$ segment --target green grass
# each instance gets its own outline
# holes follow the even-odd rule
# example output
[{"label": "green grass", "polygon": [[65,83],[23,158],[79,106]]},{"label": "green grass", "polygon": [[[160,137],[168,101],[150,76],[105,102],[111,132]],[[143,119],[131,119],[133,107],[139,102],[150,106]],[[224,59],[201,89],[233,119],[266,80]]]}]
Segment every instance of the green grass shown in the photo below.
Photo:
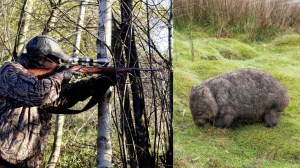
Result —
[{"label": "green grass", "polygon": [[[300,35],[294,34],[278,35],[278,37],[274,37],[272,41],[256,43],[244,43],[242,39],[212,38],[202,32],[192,32],[193,40],[195,51],[195,57],[193,61],[191,55],[191,44],[189,38],[189,33],[183,31],[179,32],[174,31],[174,38],[174,81],[174,157],[175,167],[180,167],[197,168],[201,167],[208,168],[272,168],[296,168],[300,167],[300,89]],[[198,127],[194,125],[188,104],[188,97],[191,86],[200,84],[205,80],[216,75],[237,69],[247,67],[256,68],[267,72],[277,78],[281,83],[287,87],[292,101],[282,114],[280,122],[275,128],[265,128],[262,123],[258,123],[250,125],[243,125],[235,128],[221,129],[207,125],[203,127]]]},{"label": "green grass", "polygon": [[[63,136],[61,150],[59,160],[56,166],[57,168],[64,167],[96,167],[96,159],[97,153],[96,149],[97,135],[97,112],[95,108],[93,108],[87,112],[74,115],[65,115],[65,119]],[[44,159],[44,167],[46,167],[52,148],[54,129],[54,124],[50,135],[48,144],[47,146],[46,155]],[[53,119],[55,119],[55,115],[52,115]],[[77,106],[82,106],[82,103]],[[82,109],[82,107],[80,108],[78,107],[77,109]],[[53,120],[53,125],[55,122]]]}]

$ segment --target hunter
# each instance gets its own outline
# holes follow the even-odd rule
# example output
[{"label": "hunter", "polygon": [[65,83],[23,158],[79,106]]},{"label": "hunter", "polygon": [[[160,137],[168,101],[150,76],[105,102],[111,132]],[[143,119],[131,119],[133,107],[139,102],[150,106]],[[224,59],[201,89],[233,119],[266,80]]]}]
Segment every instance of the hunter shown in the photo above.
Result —
[{"label": "hunter", "polygon": [[[0,168],[24,167],[31,168],[36,168],[41,167],[43,156],[52,124],[51,119],[53,113],[58,114],[68,114],[82,112],[80,111],[73,111],[68,109],[79,101],[82,101],[94,95],[103,95],[114,82],[109,78],[98,77],[80,81],[75,83],[69,83],[72,76],[72,71],[64,66],[59,65],[62,62],[68,62],[69,58],[61,49],[57,41],[49,37],[38,35],[29,40],[26,46],[26,53],[22,53],[16,62],[5,62],[0,69]],[[29,73],[28,69],[41,69],[46,70],[41,74]]]}]

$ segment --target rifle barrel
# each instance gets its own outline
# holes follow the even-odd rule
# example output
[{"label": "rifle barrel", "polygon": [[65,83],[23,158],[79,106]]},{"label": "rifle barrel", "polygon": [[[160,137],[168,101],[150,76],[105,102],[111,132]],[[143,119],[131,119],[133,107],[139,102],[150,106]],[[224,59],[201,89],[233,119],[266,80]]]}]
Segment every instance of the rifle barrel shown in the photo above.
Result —
[{"label": "rifle barrel", "polygon": [[86,74],[93,74],[109,72],[123,72],[140,71],[157,71],[160,69],[148,68],[140,68],[116,67],[86,67],[78,66],[74,66],[70,68],[72,69],[71,70]]}]

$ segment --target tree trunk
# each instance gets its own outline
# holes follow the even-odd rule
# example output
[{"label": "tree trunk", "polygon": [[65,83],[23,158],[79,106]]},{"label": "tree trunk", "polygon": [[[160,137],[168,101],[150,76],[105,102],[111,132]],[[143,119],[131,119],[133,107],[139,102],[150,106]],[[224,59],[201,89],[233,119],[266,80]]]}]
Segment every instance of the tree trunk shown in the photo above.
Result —
[{"label": "tree trunk", "polygon": [[[62,141],[63,128],[65,116],[62,114],[56,114],[56,126],[52,151],[48,162],[49,168],[54,168],[57,163],[60,153],[60,152]],[[76,30],[76,34],[74,42],[74,55],[76,50],[78,53],[78,51],[80,47],[81,35],[81,31],[82,29],[77,27],[84,25],[83,24],[84,16],[85,9],[81,9],[86,7],[84,5],[85,2],[81,2],[80,8],[78,16],[77,26]],[[56,14],[61,1],[57,1],[59,2],[56,5],[54,2],[50,5],[52,6],[51,15],[50,15],[47,23],[44,29],[43,34],[46,35],[51,31],[54,26],[54,23],[56,19]]]},{"label": "tree trunk", "polygon": [[80,47],[81,35],[82,29],[84,22],[85,11],[86,5],[88,2],[88,0],[84,1],[81,1],[80,8],[78,15],[77,25],[76,28],[74,42],[74,47],[72,56],[75,57],[77,57],[79,53]]},{"label": "tree trunk", "polygon": [[110,104],[111,92],[109,89],[108,91],[100,100],[98,104],[98,111],[99,109],[98,116],[98,130],[97,145],[98,149],[97,154],[97,168],[103,168],[112,167],[111,162],[112,158],[111,137],[110,125],[111,121],[111,108]]},{"label": "tree trunk", "polygon": [[[50,156],[48,162],[48,168],[55,168],[56,165],[58,160],[59,160],[60,153],[62,142],[63,128],[65,117],[63,114],[56,114],[55,127],[54,138],[51,155]],[[59,0],[58,3],[56,3],[52,1],[50,1],[51,5],[52,9],[51,7],[50,15],[44,28],[42,33],[43,35],[47,35],[50,31],[51,32],[54,27],[54,24],[56,20],[57,8],[59,7],[61,0]]]},{"label": "tree trunk", "polygon": [[[135,141],[136,134],[135,133],[134,122],[132,114],[132,110],[130,106],[130,98],[129,91],[130,87],[126,85],[125,89],[124,98],[124,111],[121,116],[121,123],[122,129],[124,132],[123,138],[127,148],[129,156],[129,159],[130,167],[135,168],[133,167],[138,167],[138,159]],[[127,166],[127,162],[126,162],[122,164],[125,166],[123,167]],[[127,159],[126,155],[125,158]]]},{"label": "tree trunk", "polygon": [[99,3],[99,23],[97,45],[97,58],[110,57],[111,55],[110,51],[109,50],[111,47],[111,42],[112,22],[112,15],[111,4],[111,0],[100,0]]},{"label": "tree trunk", "polygon": [[[111,121],[110,117],[111,117],[110,101],[111,93],[110,88],[105,95],[99,100],[98,115],[98,127],[97,150],[97,168],[108,167],[112,167],[111,161],[112,159],[111,135],[110,129]],[[111,57],[110,51],[111,45],[112,21],[111,0],[99,0],[99,21],[98,38],[96,42],[97,44],[97,58]]]},{"label": "tree trunk", "polygon": [[23,8],[22,9],[20,19],[18,26],[17,36],[16,37],[15,41],[15,45],[13,53],[13,60],[17,60],[18,55],[22,50],[24,46],[26,39],[26,34],[28,31],[31,15],[33,4],[34,0],[24,0]]},{"label": "tree trunk", "polygon": [[58,0],[56,3],[56,0],[50,0],[51,9],[49,13],[50,13],[50,15],[44,28],[42,34],[45,35],[46,35],[54,29],[55,25],[55,23],[57,19],[58,8],[59,8],[61,4],[61,0]]},{"label": "tree trunk", "polygon": [[60,153],[61,146],[62,142],[63,129],[64,121],[64,115],[62,114],[57,114],[56,117],[56,122],[55,133],[53,146],[52,148],[52,152],[50,158],[48,162],[48,168],[55,168],[55,166],[58,160]]},{"label": "tree trunk", "polygon": [[[138,157],[137,163],[139,167],[147,168],[154,167],[154,160],[151,155],[149,149],[150,145],[149,138],[148,128],[145,111],[144,92],[141,77],[140,71],[134,71],[130,77],[131,88],[132,92],[134,117],[135,133],[135,138],[134,136],[136,153]],[[125,51],[128,67],[139,67],[139,63],[137,54],[137,50],[135,42],[134,28],[132,22],[132,12],[133,0],[123,0],[121,3],[121,7],[122,23],[123,27],[121,28],[122,32],[122,38],[125,45],[124,49]],[[127,135],[127,140],[133,135]],[[130,154],[132,159],[134,157],[133,154]],[[136,163],[131,163],[132,166]]]},{"label": "tree trunk", "polygon": [[171,0],[170,1],[170,11],[169,9],[170,14],[168,22],[170,26],[168,27],[168,31],[169,41],[168,39],[169,47],[169,57],[170,63],[169,67],[170,86],[169,91],[170,103],[169,107],[170,111],[169,123],[168,128],[169,126],[169,139],[168,137],[169,143],[168,141],[169,146],[168,150],[166,152],[166,168],[172,168],[173,166],[173,158],[174,154],[173,145],[173,103],[174,102],[173,97],[174,99],[173,90],[173,71],[172,66],[173,66],[172,62],[173,44],[173,2],[175,1]]}]

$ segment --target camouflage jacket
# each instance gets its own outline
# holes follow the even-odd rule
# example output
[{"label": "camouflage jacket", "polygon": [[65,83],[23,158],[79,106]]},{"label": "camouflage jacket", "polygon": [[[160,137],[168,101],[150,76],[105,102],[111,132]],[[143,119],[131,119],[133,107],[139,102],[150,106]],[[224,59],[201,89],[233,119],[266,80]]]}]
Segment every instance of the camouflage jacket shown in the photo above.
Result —
[{"label": "camouflage jacket", "polygon": [[[21,167],[32,167],[36,168],[41,166],[43,155],[47,142],[48,135],[51,128],[51,114],[46,113],[48,107],[55,108],[65,107],[66,105],[71,106],[81,100],[88,98],[91,94],[91,83],[87,80],[68,86],[65,90],[61,90],[62,75],[58,73],[40,80],[36,77],[30,74],[18,63],[9,62],[4,64],[0,69],[0,158],[14,165]],[[78,90],[82,94],[78,94]]]}]

